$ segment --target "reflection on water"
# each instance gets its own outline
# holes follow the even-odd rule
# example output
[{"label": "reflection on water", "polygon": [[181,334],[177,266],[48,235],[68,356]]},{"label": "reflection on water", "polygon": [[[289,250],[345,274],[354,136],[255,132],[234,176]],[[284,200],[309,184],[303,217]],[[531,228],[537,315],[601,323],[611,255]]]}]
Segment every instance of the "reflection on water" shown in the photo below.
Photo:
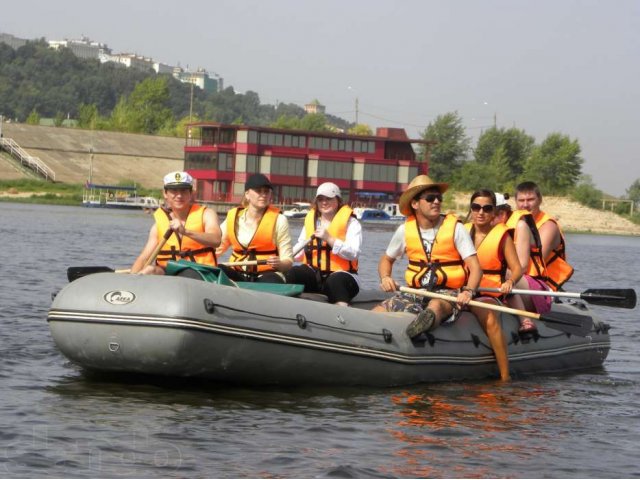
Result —
[{"label": "reflection on water", "polygon": [[[489,382],[485,384],[477,384],[417,393],[406,391],[392,397],[393,403],[398,407],[396,427],[389,430],[394,438],[407,445],[395,453],[403,459],[392,473],[400,477],[414,476],[425,477],[444,476],[457,477],[508,477],[517,476],[517,470],[505,470],[510,462],[518,463],[517,459],[530,460],[532,456],[550,453],[548,442],[550,435],[544,432],[551,422],[557,427],[571,421],[554,407],[557,395],[556,391],[529,385],[525,388],[507,387]],[[451,464],[451,458],[457,458],[459,463]],[[509,434],[516,431],[521,432],[517,437]]]}]

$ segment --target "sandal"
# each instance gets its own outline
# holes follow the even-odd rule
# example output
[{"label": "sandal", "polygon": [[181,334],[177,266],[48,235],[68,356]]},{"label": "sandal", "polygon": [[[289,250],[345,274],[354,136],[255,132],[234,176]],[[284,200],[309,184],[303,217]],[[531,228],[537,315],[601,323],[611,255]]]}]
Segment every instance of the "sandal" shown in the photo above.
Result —
[{"label": "sandal", "polygon": [[420,312],[414,320],[407,326],[406,330],[406,334],[412,339],[416,337],[425,332],[429,331],[433,326],[435,322],[435,313],[431,310],[427,308]]},{"label": "sandal", "polygon": [[519,333],[523,334],[528,333],[532,333],[537,332],[537,328],[535,324],[531,319],[527,318],[524,319],[520,321]]}]

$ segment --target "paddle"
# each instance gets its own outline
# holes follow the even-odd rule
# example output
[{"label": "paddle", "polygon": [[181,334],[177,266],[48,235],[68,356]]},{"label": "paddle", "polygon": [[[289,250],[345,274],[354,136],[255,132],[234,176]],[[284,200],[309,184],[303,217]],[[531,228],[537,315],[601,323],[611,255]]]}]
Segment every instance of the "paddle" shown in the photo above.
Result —
[{"label": "paddle", "polygon": [[84,276],[96,273],[106,272],[125,273],[130,273],[130,269],[115,270],[110,267],[104,266],[72,266],[67,268],[67,277],[69,282],[73,281]]},{"label": "paddle", "polygon": [[267,260],[244,260],[246,261],[226,262],[220,262],[219,265],[230,266],[248,266],[265,265],[268,263]]},{"label": "paddle", "polygon": [[[528,290],[522,289],[513,289],[510,293],[515,294],[557,297],[579,298],[591,304],[603,306],[633,309],[636,305],[636,292],[632,289],[588,289],[581,293]],[[499,293],[501,291],[497,288],[479,288],[480,291]]]},{"label": "paddle", "polygon": [[[81,277],[92,274],[104,272],[121,273],[130,273],[131,269],[119,269],[115,270],[106,266],[71,266],[73,267],[68,267],[67,274],[68,281],[71,282]],[[145,262],[144,266],[147,266],[154,262],[161,249],[163,248],[173,231],[169,228],[165,233],[159,244]]]},{"label": "paddle", "polygon": [[168,228],[157,246],[150,256],[148,257],[143,266],[143,268],[148,266],[152,264],[156,259],[159,253],[162,249],[174,231],[170,228]]},{"label": "paddle", "polygon": [[292,257],[295,259],[296,256],[315,238],[314,235],[311,235],[297,250],[293,252]]},{"label": "paddle", "polygon": [[[544,314],[540,314],[499,305],[471,300],[469,305],[531,318],[536,319],[541,321],[551,328],[568,333],[580,336],[586,336],[592,331],[593,321],[591,317],[577,314],[557,312],[548,312]],[[411,294],[439,299],[455,303],[456,297],[423,290],[415,289],[407,287],[400,287],[400,291]]]}]

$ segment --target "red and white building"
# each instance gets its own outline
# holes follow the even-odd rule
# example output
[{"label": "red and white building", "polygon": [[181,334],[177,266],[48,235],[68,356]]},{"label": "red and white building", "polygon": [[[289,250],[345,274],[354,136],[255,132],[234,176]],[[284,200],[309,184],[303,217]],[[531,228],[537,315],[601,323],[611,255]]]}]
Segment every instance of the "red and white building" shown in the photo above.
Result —
[{"label": "red and white building", "polygon": [[[252,173],[262,173],[269,177],[274,186],[274,203],[283,204],[313,200],[317,186],[326,181],[334,182],[340,187],[344,203],[366,205],[381,202],[396,202],[414,176],[428,173],[428,145],[436,142],[408,138],[403,128],[378,128],[374,137],[327,132],[316,132],[203,122],[190,124],[187,130],[184,169],[192,175],[197,183],[197,198],[203,202],[221,202],[238,203],[244,194],[246,180]],[[417,158],[413,144],[424,144],[424,158]]]}]

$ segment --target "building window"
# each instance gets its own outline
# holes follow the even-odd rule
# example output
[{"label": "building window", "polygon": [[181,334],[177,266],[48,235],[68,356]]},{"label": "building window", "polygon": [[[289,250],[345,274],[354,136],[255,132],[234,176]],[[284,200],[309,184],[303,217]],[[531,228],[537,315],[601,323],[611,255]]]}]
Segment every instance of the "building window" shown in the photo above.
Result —
[{"label": "building window", "polygon": [[185,169],[190,170],[206,170],[229,171],[233,171],[233,155],[225,152],[201,153],[190,152],[185,154]]},{"label": "building window", "polygon": [[301,158],[277,157],[271,157],[271,174],[282,175],[295,176],[304,177],[304,167],[305,161]]},{"label": "building window", "polygon": [[246,164],[246,172],[249,173],[259,173],[259,157],[255,155],[247,155]]},{"label": "building window", "polygon": [[233,129],[222,129],[220,132],[220,139],[219,143],[222,144],[231,144],[235,142],[235,130]]},{"label": "building window", "polygon": [[251,144],[257,144],[258,142],[258,132],[251,130],[248,133],[248,143]]},{"label": "building window", "polygon": [[353,166],[351,162],[339,162],[335,161],[321,160],[318,164],[318,177],[328,178],[351,179],[353,175]]},{"label": "building window", "polygon": [[367,181],[395,182],[397,182],[397,167],[394,165],[370,164],[365,164],[364,169],[364,180]]},{"label": "building window", "polygon": [[283,185],[281,188],[281,197],[283,201],[288,203],[298,201],[304,201],[306,198],[304,194],[304,187],[296,186],[289,186]]}]

